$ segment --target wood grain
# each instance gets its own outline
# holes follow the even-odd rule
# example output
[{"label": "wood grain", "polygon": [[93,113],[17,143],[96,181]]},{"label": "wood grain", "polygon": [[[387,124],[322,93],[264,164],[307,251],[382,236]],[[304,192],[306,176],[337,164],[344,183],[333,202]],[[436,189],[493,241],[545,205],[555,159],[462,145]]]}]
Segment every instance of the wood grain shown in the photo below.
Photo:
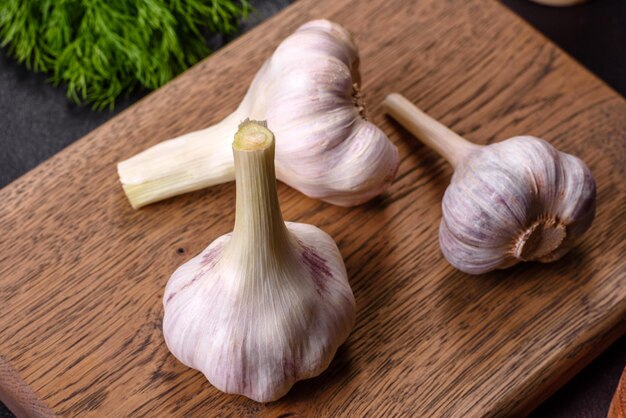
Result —
[{"label": "wood grain", "polygon": [[[14,395],[10,382],[21,381],[57,416],[431,416],[462,417],[524,415],[625,331],[626,303],[625,177],[626,101],[493,0],[381,0],[367,1],[301,0],[0,191],[0,363],[12,373],[0,372],[3,400]],[[352,30],[361,52],[363,87],[371,116],[400,148],[401,162],[397,180],[386,195],[358,208],[346,209],[311,200],[281,184],[279,194],[285,219],[317,225],[335,237],[345,260],[358,305],[356,328],[327,371],[318,378],[297,384],[284,399],[264,405],[216,391],[201,374],[182,365],[167,351],[161,331],[162,297],[165,283],[176,267],[233,227],[235,189],[233,183],[186,195],[136,211],[127,203],[117,180],[114,163],[160,141],[216,122],[234,109],[257,69],[278,43],[301,23],[320,16],[332,19]],[[595,224],[572,254],[551,265],[529,264],[477,277],[456,271],[442,258],[436,241],[441,199],[452,172],[448,165],[382,114],[380,102],[390,91],[397,91],[471,141],[485,144],[523,133],[545,138],[564,151],[582,157],[594,172],[598,188],[598,210]],[[25,405],[29,415],[46,415]],[[22,395],[16,403],[30,402]]]}]

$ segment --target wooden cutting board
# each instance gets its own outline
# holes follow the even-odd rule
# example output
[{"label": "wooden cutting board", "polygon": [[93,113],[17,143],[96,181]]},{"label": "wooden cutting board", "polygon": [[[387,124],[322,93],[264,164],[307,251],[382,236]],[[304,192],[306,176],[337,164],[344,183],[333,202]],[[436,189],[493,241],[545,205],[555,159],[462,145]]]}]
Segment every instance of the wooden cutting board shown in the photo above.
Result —
[{"label": "wooden cutting board", "polygon": [[[0,398],[20,414],[76,416],[369,416],[462,417],[523,415],[543,400],[626,330],[626,224],[625,205],[626,101],[494,0],[377,0],[371,1],[301,0],[0,191]],[[216,391],[200,373],[182,366],[166,349],[161,331],[163,287],[173,270],[233,227],[235,184],[223,185],[134,211],[127,202],[117,181],[115,163],[157,142],[218,121],[235,108],[257,69],[283,38],[308,19],[330,17],[353,31],[361,53],[363,84],[370,116],[401,150],[401,163],[397,180],[386,195],[358,208],[346,209],[312,200],[281,184],[279,193],[285,219],[318,225],[334,237],[344,257],[358,305],[356,328],[322,377],[297,384],[285,398],[266,405]],[[481,276],[468,276],[447,265],[438,248],[437,237],[441,198],[451,176],[450,167],[382,114],[380,103],[386,94],[397,90],[464,136],[483,144],[522,134],[541,136],[566,152],[581,156],[593,170],[598,186],[598,214],[592,229],[570,255],[551,265],[529,264]]]}]

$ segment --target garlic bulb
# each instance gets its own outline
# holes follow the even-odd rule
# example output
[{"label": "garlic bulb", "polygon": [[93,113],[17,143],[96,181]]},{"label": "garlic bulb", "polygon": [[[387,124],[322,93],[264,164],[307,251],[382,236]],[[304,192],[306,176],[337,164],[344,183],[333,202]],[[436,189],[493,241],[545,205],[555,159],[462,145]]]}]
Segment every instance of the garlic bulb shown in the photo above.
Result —
[{"label": "garlic bulb", "polygon": [[326,20],[317,20],[305,24],[280,44],[270,59],[262,66],[237,110],[217,125],[158,144],[119,164],[118,173],[125,192],[133,207],[137,208],[179,194],[234,180],[233,158],[230,147],[232,138],[240,121],[248,117],[259,120],[267,120],[276,135],[276,174],[279,179],[308,196],[341,206],[350,206],[360,204],[383,192],[394,179],[399,160],[397,148],[390,142],[384,133],[364,117],[364,107],[359,90],[358,53],[349,33],[342,27]]},{"label": "garlic bulb", "polygon": [[261,124],[246,121],[242,124],[232,145],[236,174],[236,217],[234,231],[217,239],[201,253],[177,269],[167,284],[164,296],[164,336],[170,351],[185,365],[202,371],[212,385],[225,392],[241,394],[259,402],[272,401],[284,395],[296,381],[316,376],[327,368],[337,349],[348,336],[354,324],[355,303],[340,253],[331,237],[314,226],[283,221],[278,201],[274,168],[274,141],[272,133]]},{"label": "garlic bulb", "polygon": [[443,198],[439,240],[444,257],[458,269],[471,274],[478,274],[509,267],[521,261],[551,262],[560,258],[572,248],[575,242],[590,226],[595,214],[595,183],[590,171],[582,161],[571,155],[560,152],[544,140],[530,136],[518,136],[486,147],[472,144],[422,112],[399,94],[391,94],[385,99],[384,106],[389,114],[425,143],[447,159],[456,169]]}]

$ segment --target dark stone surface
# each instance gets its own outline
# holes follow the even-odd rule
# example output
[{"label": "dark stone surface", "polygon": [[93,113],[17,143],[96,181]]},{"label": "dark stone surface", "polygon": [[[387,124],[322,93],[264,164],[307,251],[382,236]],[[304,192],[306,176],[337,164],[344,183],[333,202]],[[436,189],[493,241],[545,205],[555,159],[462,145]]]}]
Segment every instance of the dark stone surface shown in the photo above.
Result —
[{"label": "dark stone surface", "polygon": [[[0,187],[4,186],[111,118],[143,96],[146,92],[138,92],[120,101],[113,112],[97,112],[68,103],[62,89],[53,87],[46,83],[44,75],[30,73],[7,57],[4,51],[0,54],[0,120],[2,128],[0,143]],[[526,0],[501,0],[623,95],[626,95],[626,0],[593,0],[586,4],[569,8],[551,8],[530,3]],[[626,338],[622,338],[535,411],[530,415],[534,418],[543,417],[573,418],[605,417],[614,390],[626,361]],[[253,0],[256,11],[242,28],[244,32],[289,4],[294,0]],[[208,41],[215,49],[230,39],[222,36],[214,36]],[[0,403],[0,418],[14,417]]]},{"label": "dark stone surface", "polygon": [[586,3],[569,7],[550,7],[541,5],[525,0],[500,0],[517,13],[551,40],[606,82],[622,95],[626,97],[626,0],[591,0]]}]

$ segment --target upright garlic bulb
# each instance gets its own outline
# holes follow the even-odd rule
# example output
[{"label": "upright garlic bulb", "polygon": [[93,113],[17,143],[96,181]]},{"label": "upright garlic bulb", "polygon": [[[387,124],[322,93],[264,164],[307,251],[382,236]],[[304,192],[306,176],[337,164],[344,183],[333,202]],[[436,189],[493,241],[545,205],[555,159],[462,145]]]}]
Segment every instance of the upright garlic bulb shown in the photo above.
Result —
[{"label": "upright garlic bulb", "polygon": [[391,94],[383,101],[387,112],[411,132],[449,161],[456,169],[444,196],[442,207],[443,216],[439,231],[439,240],[442,251],[447,260],[458,269],[471,274],[478,274],[509,267],[521,261],[551,262],[560,258],[572,248],[576,239],[590,227],[595,214],[595,182],[587,166],[575,156],[560,152],[544,140],[530,136],[520,136],[487,146],[472,144],[422,112],[399,94]]},{"label": "upright garlic bulb", "polygon": [[296,381],[316,376],[326,369],[339,346],[345,341],[353,326],[355,314],[355,303],[340,253],[331,237],[314,226],[283,221],[278,201],[274,168],[274,137],[268,129],[254,122],[243,122],[232,145],[236,175],[236,217],[234,231],[215,240],[203,252],[180,267],[169,280],[164,295],[164,336],[170,350],[182,363],[203,372],[212,385],[225,392],[241,394],[259,402],[272,401],[284,395]]},{"label": "upright garlic bulb", "polygon": [[260,69],[237,110],[218,124],[156,145],[118,164],[118,173],[125,192],[133,207],[138,207],[179,194],[234,180],[233,158],[230,148],[232,138],[240,121],[247,117],[259,120],[267,120],[276,135],[276,172],[278,179],[307,195],[336,205],[349,206],[360,204],[383,192],[394,179],[399,159],[397,149],[381,130],[364,118],[364,106],[359,91],[358,53],[349,33],[342,27],[326,20],[317,20],[305,24],[281,43],[272,56]]}]

